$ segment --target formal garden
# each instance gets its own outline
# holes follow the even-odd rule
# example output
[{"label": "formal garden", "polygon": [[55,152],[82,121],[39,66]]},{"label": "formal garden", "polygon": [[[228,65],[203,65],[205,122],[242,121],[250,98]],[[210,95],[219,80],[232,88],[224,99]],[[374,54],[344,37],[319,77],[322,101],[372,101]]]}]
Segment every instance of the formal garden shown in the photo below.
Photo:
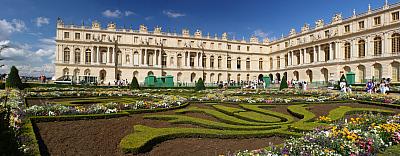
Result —
[{"label": "formal garden", "polygon": [[255,89],[205,89],[201,84],[194,89],[139,89],[133,85],[130,89],[114,88],[54,87],[45,86],[29,88],[21,88],[17,84],[6,84],[7,89],[0,92],[2,98],[1,115],[1,138],[2,150],[12,155],[397,155],[400,151],[400,97],[377,94],[368,94],[360,92],[346,93],[323,89],[302,90],[283,88]]}]

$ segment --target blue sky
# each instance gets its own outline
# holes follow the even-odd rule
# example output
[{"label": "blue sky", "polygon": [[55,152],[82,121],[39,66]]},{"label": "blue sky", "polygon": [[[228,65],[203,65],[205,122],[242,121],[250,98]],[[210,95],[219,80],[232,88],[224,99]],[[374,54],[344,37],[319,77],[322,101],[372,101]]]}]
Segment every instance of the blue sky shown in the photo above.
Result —
[{"label": "blue sky", "polygon": [[[55,45],[54,39],[55,33],[55,24],[57,17],[61,17],[66,24],[83,24],[88,25],[94,20],[99,20],[104,27],[108,22],[116,22],[118,27],[124,27],[138,29],[140,24],[146,24],[151,30],[156,26],[161,26],[164,31],[175,31],[180,33],[182,28],[189,28],[192,34],[196,29],[201,29],[203,34],[220,35],[224,32],[228,32],[230,38],[240,39],[245,36],[246,40],[253,35],[260,37],[279,38],[282,34],[286,35],[292,27],[299,30],[306,22],[313,26],[315,21],[322,18],[326,23],[330,22],[332,16],[336,13],[342,13],[343,17],[351,16],[354,8],[357,13],[366,11],[369,3],[374,8],[381,7],[386,1],[384,0],[266,0],[141,0],[23,0],[0,0],[0,44],[7,44],[12,47],[0,54],[9,60],[4,62],[7,66],[3,67],[0,72],[6,72],[10,65],[18,65],[23,75],[52,74]],[[387,0],[391,3],[399,2],[399,0]]]}]

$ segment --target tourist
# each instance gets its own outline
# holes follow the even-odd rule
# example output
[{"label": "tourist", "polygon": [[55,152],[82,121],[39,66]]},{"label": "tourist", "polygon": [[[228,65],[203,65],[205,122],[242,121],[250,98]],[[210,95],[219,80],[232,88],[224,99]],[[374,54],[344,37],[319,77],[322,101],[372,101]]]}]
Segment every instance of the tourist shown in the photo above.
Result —
[{"label": "tourist", "polygon": [[380,93],[385,94],[386,94],[386,84],[384,80],[381,80],[379,87],[380,89]]},{"label": "tourist", "polygon": [[372,82],[370,81],[372,80],[368,80],[367,84],[366,82],[366,87],[367,93],[370,93],[371,94],[373,90],[374,86]]},{"label": "tourist", "polygon": [[346,88],[347,90],[346,86],[346,82],[342,81],[339,83],[340,91],[346,93]]}]

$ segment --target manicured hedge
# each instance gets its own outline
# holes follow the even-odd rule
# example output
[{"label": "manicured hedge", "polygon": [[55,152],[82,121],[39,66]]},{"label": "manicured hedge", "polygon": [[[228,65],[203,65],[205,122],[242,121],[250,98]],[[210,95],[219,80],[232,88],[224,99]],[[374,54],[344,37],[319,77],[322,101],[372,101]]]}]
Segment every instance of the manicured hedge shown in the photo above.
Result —
[{"label": "manicured hedge", "polygon": [[245,125],[247,126],[227,124],[221,122],[217,122],[205,119],[197,118],[181,115],[145,115],[144,118],[147,119],[163,120],[167,120],[171,123],[178,124],[189,124],[196,125],[207,128],[215,129],[219,129],[223,130],[227,129],[232,130],[266,130],[280,128],[282,127],[278,125],[274,126],[251,126]]},{"label": "manicured hedge", "polygon": [[272,106],[259,105],[243,104],[238,105],[246,110],[252,111],[267,115],[273,116],[279,118],[284,122],[282,123],[290,123],[294,121],[293,117],[288,115],[273,111],[267,109],[263,109],[263,108],[270,107]]},{"label": "manicured hedge", "polygon": [[289,106],[287,110],[288,110],[288,112],[297,117],[302,119],[292,124],[290,124],[290,128],[299,131],[310,131],[318,127],[325,126],[327,126],[327,124],[314,122],[310,122],[314,117],[315,119],[315,114],[307,110],[305,106],[307,105],[292,105],[294,106]]},{"label": "manicured hedge", "polygon": [[345,118],[343,117],[347,114],[359,112],[372,112],[386,114],[393,114],[394,112],[395,111],[387,110],[372,108],[354,108],[346,106],[341,106],[338,108],[334,109],[330,111],[327,117],[328,117],[333,121],[340,120],[338,119]]},{"label": "manicured hedge", "polygon": [[29,155],[35,156],[39,156],[41,155],[37,138],[36,137],[34,128],[31,120],[26,120],[22,128],[21,132],[22,132],[21,136],[27,137],[29,140],[29,142],[25,142],[26,145],[31,148],[30,151],[31,151]]},{"label": "manicured hedge", "polygon": [[275,124],[273,123],[264,123],[254,122],[243,120],[233,116],[225,114],[221,112],[215,110],[199,108],[195,107],[191,107],[187,109],[183,109],[175,111],[177,113],[185,113],[189,112],[200,113],[204,113],[208,115],[212,116],[223,122],[230,124],[240,125],[259,126],[266,126]]},{"label": "manicured hedge", "polygon": [[282,120],[279,118],[274,116],[263,114],[257,112],[253,112],[247,111],[246,112],[242,112],[234,113],[234,116],[238,117],[238,118],[250,121],[258,122],[269,123],[274,123],[279,122]]},{"label": "manicured hedge", "polygon": [[280,136],[284,137],[295,136],[299,137],[301,134],[293,132],[283,131],[283,128],[271,130],[247,131],[220,130],[211,129],[193,128],[153,128],[141,125],[135,125],[133,129],[134,129],[134,133],[128,135],[124,137],[121,141],[119,145],[123,152],[136,154],[150,150],[153,146],[157,144],[166,140],[178,138],[187,138],[191,137],[202,138],[222,138],[220,139],[229,138],[238,138],[259,137]]}]

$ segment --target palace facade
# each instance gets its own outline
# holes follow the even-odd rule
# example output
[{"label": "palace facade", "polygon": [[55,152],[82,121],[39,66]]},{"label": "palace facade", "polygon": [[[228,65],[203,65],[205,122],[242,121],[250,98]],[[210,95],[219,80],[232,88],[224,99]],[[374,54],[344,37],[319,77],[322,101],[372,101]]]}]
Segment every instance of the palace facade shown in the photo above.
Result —
[{"label": "palace facade", "polygon": [[340,76],[348,72],[355,72],[356,82],[361,83],[373,78],[390,78],[395,82],[400,82],[400,22],[399,18],[400,2],[375,9],[368,8],[368,11],[360,14],[353,13],[352,17],[342,18],[341,14],[334,15],[331,21],[326,23],[322,20],[316,20],[314,27],[306,23],[298,33],[294,28],[290,31],[289,35],[273,41],[266,39],[260,41],[254,35],[249,41],[229,39],[226,32],[221,36],[204,34],[198,29],[192,36],[188,29],[184,29],[181,34],[164,32],[158,26],[151,32],[145,25],[140,25],[139,30],[125,29],[120,29],[113,23],[109,23],[105,29],[96,21],[90,26],[65,25],[61,19],[57,23],[55,73],[56,79],[65,75],[72,76],[75,82],[83,76],[95,77],[98,82],[106,84],[121,79],[130,81],[134,76],[142,83],[147,75],[159,76],[172,75],[175,82],[193,82],[204,75],[205,83],[226,82],[232,80],[238,82],[256,80],[268,74],[273,80],[280,80],[283,75],[287,75],[289,79],[313,82],[326,82],[332,80],[339,80]]}]

